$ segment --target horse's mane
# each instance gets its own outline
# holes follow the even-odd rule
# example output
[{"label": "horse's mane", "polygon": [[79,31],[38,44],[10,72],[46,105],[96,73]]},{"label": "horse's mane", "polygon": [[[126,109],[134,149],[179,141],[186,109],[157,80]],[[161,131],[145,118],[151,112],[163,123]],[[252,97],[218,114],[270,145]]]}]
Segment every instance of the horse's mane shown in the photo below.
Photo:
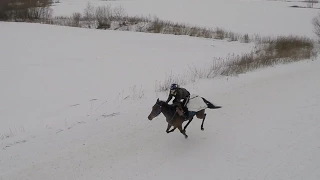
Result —
[{"label": "horse's mane", "polygon": [[174,115],[175,113],[175,109],[173,105],[171,104],[166,103],[165,101],[159,100],[159,102],[157,104],[161,106],[166,108],[168,110],[166,112],[170,114],[170,116]]},{"label": "horse's mane", "polygon": [[171,109],[174,109],[174,106],[171,104],[169,104],[162,100],[160,100],[158,104],[162,106],[165,106]]}]

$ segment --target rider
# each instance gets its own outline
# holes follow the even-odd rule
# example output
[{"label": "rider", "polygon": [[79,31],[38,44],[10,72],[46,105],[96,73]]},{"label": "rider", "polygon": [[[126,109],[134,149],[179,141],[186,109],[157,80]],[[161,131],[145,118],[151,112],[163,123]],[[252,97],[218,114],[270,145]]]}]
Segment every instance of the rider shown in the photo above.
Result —
[{"label": "rider", "polygon": [[186,105],[188,102],[190,95],[189,91],[184,88],[182,88],[177,84],[171,84],[170,88],[170,92],[168,98],[166,102],[167,103],[174,97],[176,98],[173,101],[173,105],[176,107],[181,107],[181,101],[183,98],[182,107],[184,112],[183,117],[186,118],[188,117],[188,110]]}]

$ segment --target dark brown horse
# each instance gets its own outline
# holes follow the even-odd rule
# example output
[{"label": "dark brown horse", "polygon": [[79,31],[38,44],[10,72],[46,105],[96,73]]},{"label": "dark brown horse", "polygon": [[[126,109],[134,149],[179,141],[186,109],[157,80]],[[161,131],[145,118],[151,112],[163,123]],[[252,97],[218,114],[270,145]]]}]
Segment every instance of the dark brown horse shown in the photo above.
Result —
[{"label": "dark brown horse", "polygon": [[[184,135],[186,139],[188,136],[186,133],[186,129],[193,119],[193,118],[196,114],[197,119],[202,119],[201,129],[203,132],[204,128],[203,127],[206,116],[205,109],[199,111],[191,114],[188,118],[187,120],[185,119],[176,112],[176,108],[172,105],[170,105],[164,101],[159,101],[159,99],[157,99],[157,100],[153,107],[151,112],[148,117],[150,121],[161,113],[163,113],[166,118],[167,123],[168,123],[167,127],[166,132],[169,133],[173,132],[177,127],[183,135]],[[208,109],[217,109],[222,107],[220,106],[216,106],[214,105],[210,102],[203,98],[202,98],[207,105]],[[188,122],[183,129],[182,127],[183,121],[188,121]],[[170,130],[170,129],[173,125],[174,128]]]}]

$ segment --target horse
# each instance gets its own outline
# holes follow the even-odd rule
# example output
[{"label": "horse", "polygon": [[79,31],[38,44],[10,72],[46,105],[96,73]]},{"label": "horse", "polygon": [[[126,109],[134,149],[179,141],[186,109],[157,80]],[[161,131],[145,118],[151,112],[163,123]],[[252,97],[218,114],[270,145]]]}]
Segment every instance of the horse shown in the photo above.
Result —
[{"label": "horse", "polygon": [[[183,135],[187,138],[189,137],[186,133],[186,129],[188,126],[192,121],[195,115],[198,119],[202,119],[201,128],[202,131],[204,131],[203,124],[204,126],[204,121],[206,117],[205,109],[207,108],[212,109],[218,109],[222,107],[220,106],[216,106],[214,105],[210,102],[205,99],[205,98],[201,97],[204,102],[207,106],[207,107],[203,109],[196,112],[191,111],[190,113],[189,111],[189,116],[186,120],[183,116],[180,116],[176,111],[176,110],[175,106],[171,105],[170,105],[164,101],[160,101],[158,97],[157,102],[154,104],[150,113],[147,118],[151,121],[154,118],[163,113],[166,118],[167,124],[168,122],[167,126],[166,133],[170,133],[174,131],[177,127]],[[183,129],[182,125],[184,121],[188,121],[188,122]],[[173,125],[174,128],[170,130],[170,129]]]}]

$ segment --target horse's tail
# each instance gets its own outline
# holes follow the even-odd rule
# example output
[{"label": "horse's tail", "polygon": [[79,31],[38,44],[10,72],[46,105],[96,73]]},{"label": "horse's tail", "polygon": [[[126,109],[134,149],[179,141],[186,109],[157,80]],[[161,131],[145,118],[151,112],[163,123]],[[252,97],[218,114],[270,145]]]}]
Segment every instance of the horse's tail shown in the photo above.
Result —
[{"label": "horse's tail", "polygon": [[207,105],[209,109],[218,109],[222,107],[220,106],[216,106],[204,98],[202,97],[203,100]]}]

